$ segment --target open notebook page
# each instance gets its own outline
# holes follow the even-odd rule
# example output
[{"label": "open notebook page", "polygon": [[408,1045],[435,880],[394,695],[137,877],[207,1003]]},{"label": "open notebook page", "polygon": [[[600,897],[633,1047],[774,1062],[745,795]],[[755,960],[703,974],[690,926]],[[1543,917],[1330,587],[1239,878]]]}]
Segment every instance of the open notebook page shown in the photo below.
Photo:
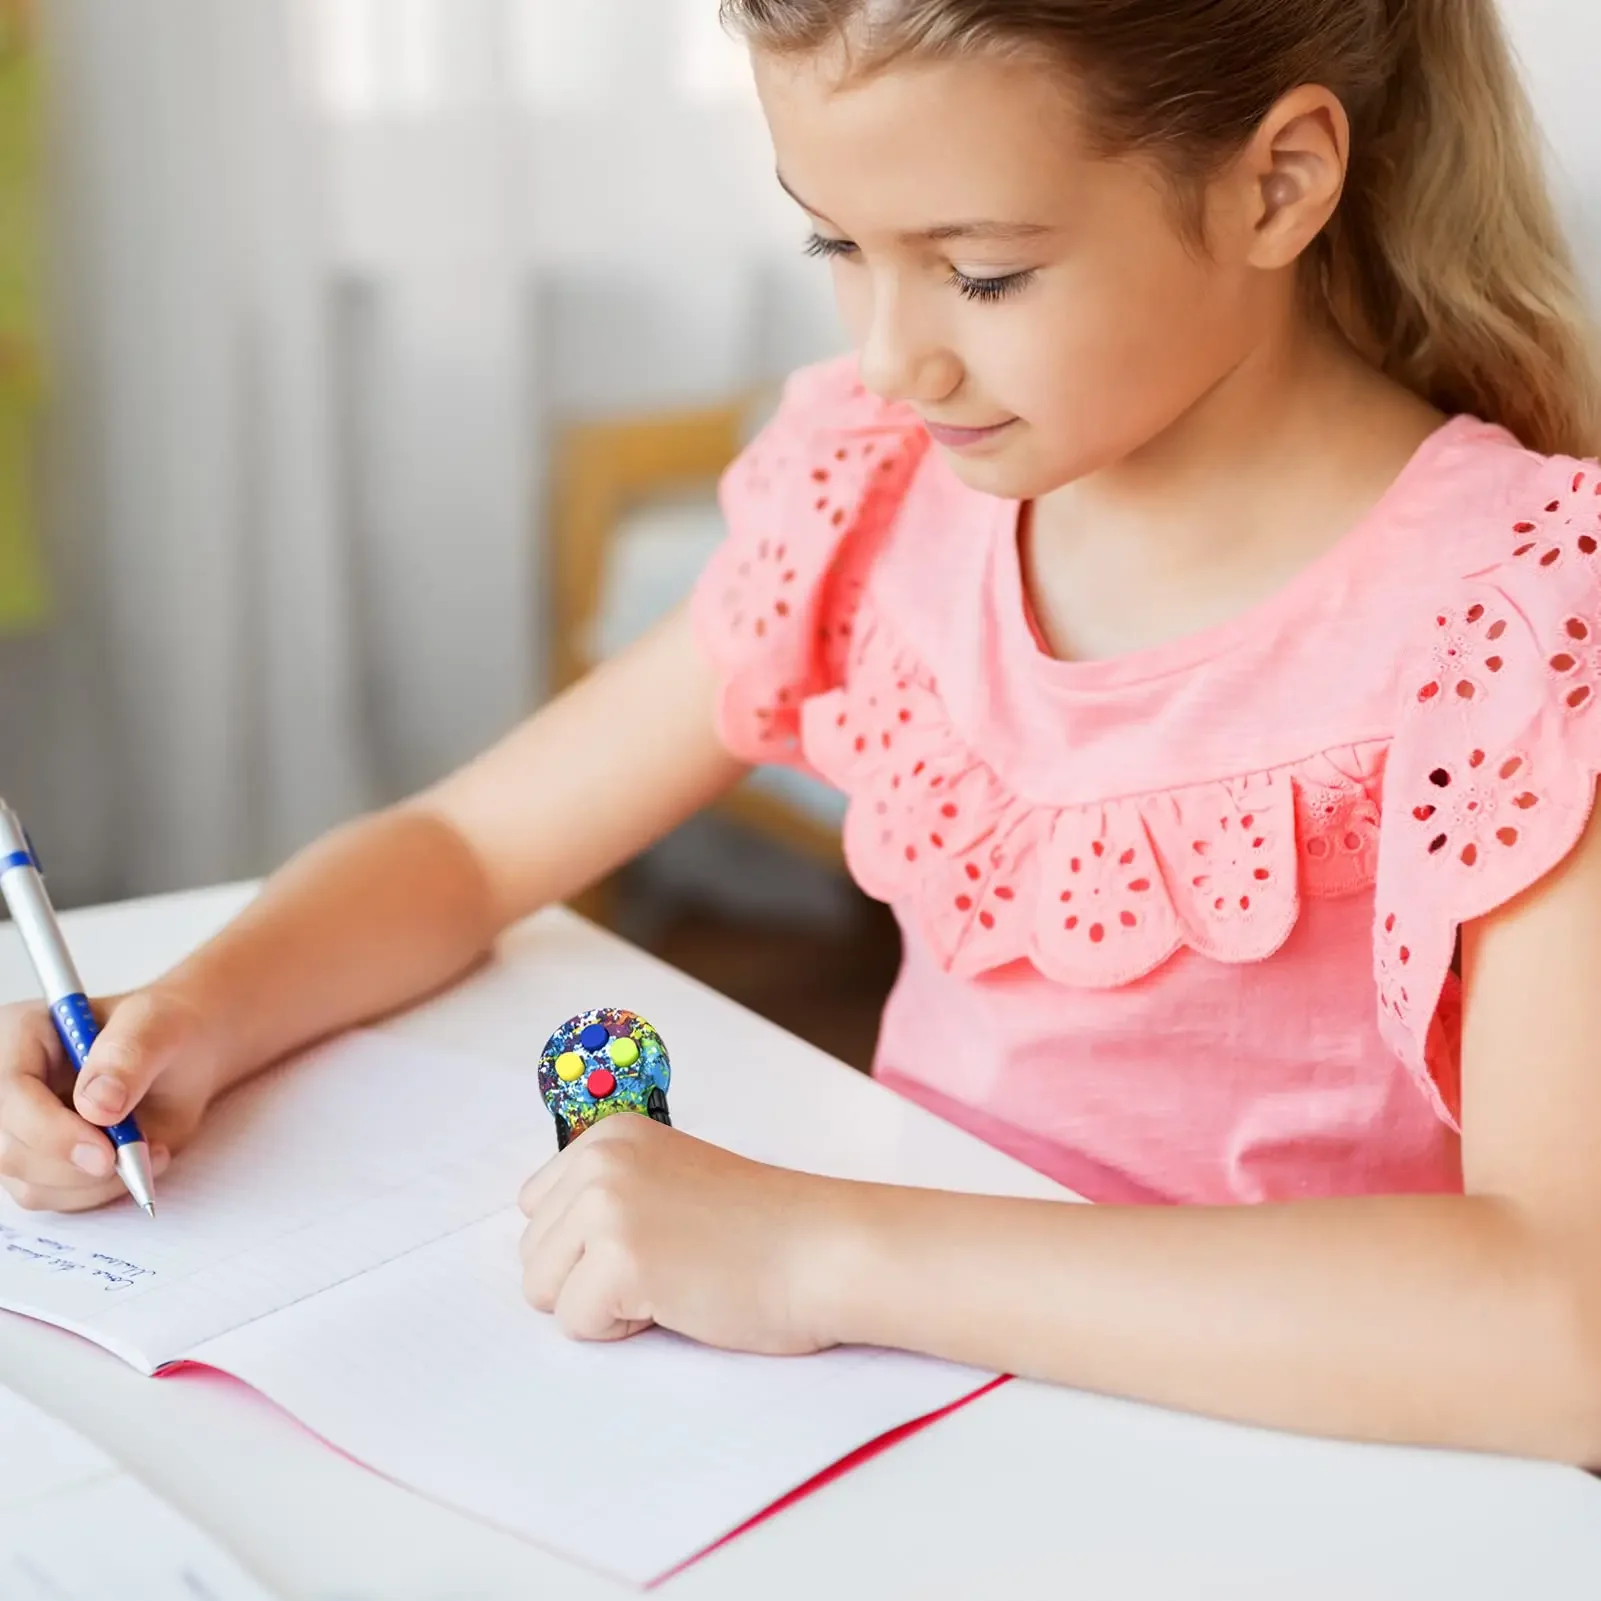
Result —
[{"label": "open notebook page", "polygon": [[[333,1444],[397,1480],[623,1576],[646,1579],[672,1567],[871,1438],[973,1392],[983,1376],[902,1355],[853,1351],[789,1362],[726,1355],[654,1333],[620,1346],[576,1347],[522,1303],[515,1247],[522,1220],[506,1202],[555,1144],[532,1070],[454,1054],[389,1033],[353,1035],[231,1096],[162,1184],[154,1224],[128,1205],[81,1219],[40,1219],[0,1203],[0,1304],[76,1329],[150,1371],[181,1359],[201,1360],[252,1383]],[[674,1090],[674,1112],[689,1128],[753,1157],[841,1175],[927,1183],[946,1173],[1000,1192],[1061,1193],[876,1087],[641,959],[627,978],[654,1020],[666,1018],[676,1041],[708,1041]],[[564,986],[559,949],[529,986]],[[627,1518],[595,1518],[622,1501]]]},{"label": "open notebook page", "polygon": [[835,1462],[892,1428],[942,1409],[983,1387],[987,1375],[898,1353],[853,1349],[794,1360],[719,1353],[656,1330],[617,1345],[574,1345],[520,1300],[517,1246],[523,1219],[511,1209],[198,1349],[196,1358],[246,1380],[323,1437],[384,1474],[586,1564],[642,1584],[674,1568]]},{"label": "open notebook page", "polygon": [[[754,1159],[837,1176],[1062,1198],[1061,1189],[660,964],[564,914],[552,913],[521,930],[505,960],[396,1025],[352,1034],[246,1084],[212,1110],[198,1138],[160,1181],[154,1222],[126,1201],[91,1216],[71,1219],[24,1213],[0,1192],[0,1306],[74,1329],[147,1372],[188,1356],[194,1346],[478,1220],[511,1203],[522,1180],[555,1152],[551,1123],[539,1097],[534,1063],[549,1022],[601,996],[625,997],[664,1032],[674,1052],[673,1116],[679,1126]],[[464,1038],[482,1045],[469,1056],[453,1046]]]},{"label": "open notebook page", "polygon": [[129,1202],[78,1219],[25,1213],[0,1193],[0,1306],[74,1330],[148,1373],[186,1356],[195,1345],[317,1292],[506,1206],[527,1174],[551,1152],[550,1126],[532,1071],[416,1045],[389,1034],[356,1033],[249,1083],[215,1107],[201,1135],[159,1185],[157,1217],[149,1220]]},{"label": "open notebook page", "polygon": [[223,1550],[87,1440],[0,1385],[0,1595],[0,1601],[96,1601],[112,1595],[131,1601],[270,1601],[269,1595]]}]

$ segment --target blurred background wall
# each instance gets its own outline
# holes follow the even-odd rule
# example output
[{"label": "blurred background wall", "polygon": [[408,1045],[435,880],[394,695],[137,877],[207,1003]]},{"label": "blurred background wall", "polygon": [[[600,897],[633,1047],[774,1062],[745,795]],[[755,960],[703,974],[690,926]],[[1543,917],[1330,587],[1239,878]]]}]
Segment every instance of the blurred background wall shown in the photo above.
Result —
[{"label": "blurred background wall", "polygon": [[47,627],[0,646],[0,770],[51,856],[64,900],[186,885],[259,870],[352,808],[408,791],[487,743],[541,693],[548,658],[541,541],[547,442],[558,419],[718,399],[833,347],[822,277],[796,258],[797,222],[774,197],[769,154],[737,54],[720,36],[706,0],[50,0],[42,17],[51,93],[52,322],[56,368],[45,541],[56,581]]},{"label": "blurred background wall", "polygon": [[[49,585],[43,605],[0,627],[0,785],[30,819],[64,904],[260,873],[331,822],[424,784],[489,742],[549,690],[561,609],[551,577],[556,446],[572,423],[743,403],[796,365],[839,348],[823,269],[800,258],[801,220],[779,194],[741,51],[720,36],[712,0],[36,0],[0,0],[17,28],[32,9],[47,89],[39,205],[47,253],[39,309],[44,371],[36,542]],[[1601,261],[1601,125],[1592,114],[1601,9],[1575,0],[1506,0],[1506,15],[1533,82],[1573,228],[1589,265]],[[838,898],[803,875],[790,881],[791,904],[825,915]],[[700,847],[694,875],[747,847],[723,836]]]}]

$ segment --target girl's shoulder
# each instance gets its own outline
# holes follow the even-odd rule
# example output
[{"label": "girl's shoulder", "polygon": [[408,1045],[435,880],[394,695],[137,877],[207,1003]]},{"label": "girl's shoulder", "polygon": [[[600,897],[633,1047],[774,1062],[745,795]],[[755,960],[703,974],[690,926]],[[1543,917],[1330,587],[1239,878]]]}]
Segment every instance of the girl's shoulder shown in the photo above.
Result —
[{"label": "girl's shoulder", "polygon": [[1384,1032],[1415,1063],[1445,1054],[1430,1038],[1437,1034],[1460,927],[1502,907],[1553,871],[1579,843],[1594,806],[1601,754],[1601,472],[1595,461],[1536,455],[1487,425],[1464,422],[1445,461],[1426,535],[1407,565],[1411,583],[1388,714],[1376,880],[1376,967]]},{"label": "girl's shoulder", "polygon": [[1506,430],[1466,414],[1451,419],[1424,445],[1381,508],[1394,533],[1402,563],[1397,572],[1425,584],[1453,574],[1466,578],[1490,568],[1526,565],[1557,579],[1586,576],[1587,567],[1568,561],[1568,543],[1576,559],[1594,556],[1593,527],[1601,518],[1601,469],[1595,461],[1541,454],[1525,447]]},{"label": "girl's shoulder", "polygon": [[729,747],[753,762],[799,760],[799,712],[806,701],[843,680],[863,594],[929,456],[929,439],[911,408],[883,402],[861,383],[855,357],[843,357],[800,370],[788,380],[775,414],[722,478],[718,495],[729,534],[698,582],[693,602],[697,635],[721,682],[719,722]]}]

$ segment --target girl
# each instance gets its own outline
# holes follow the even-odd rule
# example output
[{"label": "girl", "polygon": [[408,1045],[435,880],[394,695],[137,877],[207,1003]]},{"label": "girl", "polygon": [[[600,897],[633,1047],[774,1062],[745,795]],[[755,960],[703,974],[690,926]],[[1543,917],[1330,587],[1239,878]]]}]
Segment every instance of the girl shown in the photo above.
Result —
[{"label": "girl", "polygon": [[645,1119],[611,1118],[527,1183],[526,1293],[576,1337],[612,1339],[654,1322],[713,1343],[779,1353],[875,1342],[1288,1429],[1601,1461],[1601,833],[1589,824],[1601,739],[1601,472],[1579,460],[1601,436],[1586,330],[1491,0],[724,0],[751,46],[783,184],[806,211],[859,353],[794,379],[778,417],[725,482],[730,537],[688,610],[438,789],[326,839],[284,870],[237,924],[149,990],[118,1000],[69,1111],[51,1093],[62,1063],[38,1008],[11,1013],[0,1107],[7,1186],[24,1205],[72,1210],[117,1194],[104,1127],[136,1104],[148,1135],[175,1150],[224,1088],[302,1044],[409,1002],[465,973],[506,925],[607,871],[766,759],[807,763],[851,796],[846,842],[856,877],[900,914],[908,955],[883,1025],[880,1077],[1105,1205],[1085,1208],[850,1185],[754,1166]]}]

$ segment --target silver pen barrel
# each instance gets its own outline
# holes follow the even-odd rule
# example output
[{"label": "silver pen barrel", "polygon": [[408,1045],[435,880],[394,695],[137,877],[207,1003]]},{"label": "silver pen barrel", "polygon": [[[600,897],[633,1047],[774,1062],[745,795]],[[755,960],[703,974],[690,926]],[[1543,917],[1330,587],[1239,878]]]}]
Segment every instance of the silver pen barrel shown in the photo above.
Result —
[{"label": "silver pen barrel", "polygon": [[63,938],[22,826],[7,803],[0,799],[0,889],[48,1003],[53,1006],[67,996],[82,993],[82,983]]},{"label": "silver pen barrel", "polygon": [[[24,828],[9,804],[0,798],[0,890],[59,1029],[67,1028],[78,1042],[93,1037],[93,1021],[87,1015],[87,1001],[80,976],[68,950]],[[154,1216],[153,1176],[148,1145],[140,1138],[120,1143],[115,1136],[116,1171],[131,1195],[148,1215]]]}]

